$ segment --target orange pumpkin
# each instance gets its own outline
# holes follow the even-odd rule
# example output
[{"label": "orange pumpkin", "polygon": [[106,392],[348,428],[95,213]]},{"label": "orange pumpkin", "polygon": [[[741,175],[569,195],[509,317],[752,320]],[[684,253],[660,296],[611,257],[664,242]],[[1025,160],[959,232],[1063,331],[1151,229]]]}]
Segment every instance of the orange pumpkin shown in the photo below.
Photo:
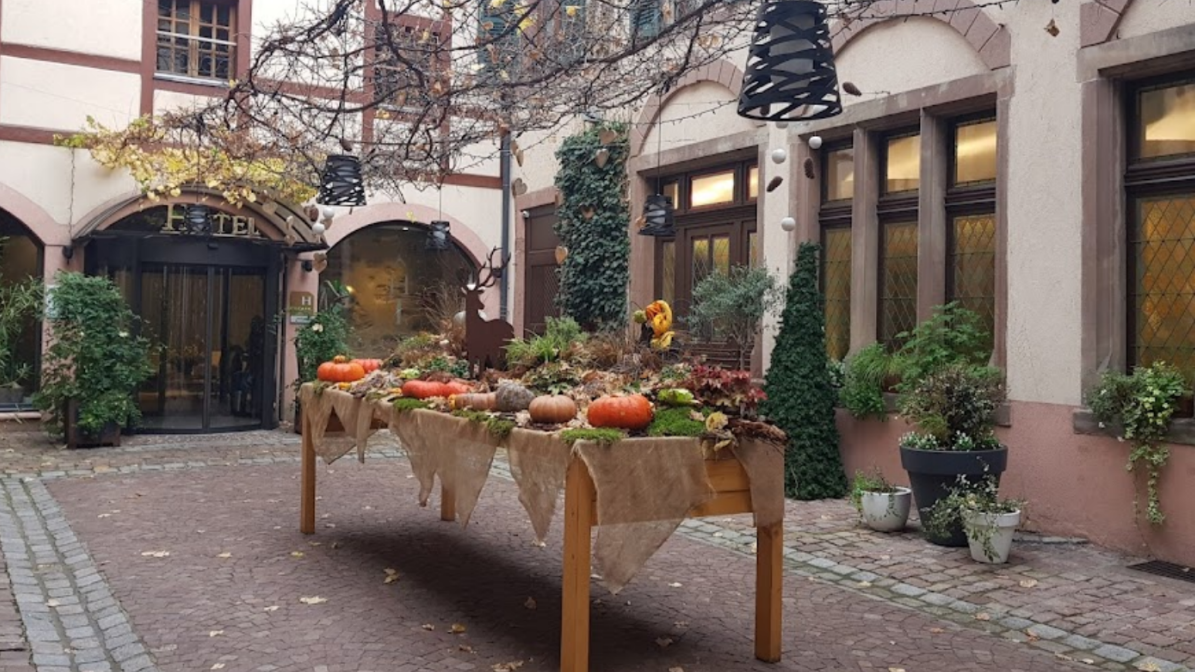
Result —
[{"label": "orange pumpkin", "polygon": [[652,405],[644,395],[635,394],[626,396],[607,396],[599,398],[590,404],[587,410],[587,419],[590,425],[596,428],[613,428],[633,430],[643,429],[651,423],[653,416]]},{"label": "orange pumpkin", "polygon": [[491,411],[495,408],[496,400],[496,394],[492,393],[469,393],[457,394],[450,397],[450,406],[453,410],[464,409],[470,409],[484,411]]},{"label": "orange pumpkin", "polygon": [[361,365],[365,373],[368,374],[380,368],[382,364],[382,360],[378,359],[354,359],[352,361]]},{"label": "orange pumpkin", "polygon": [[410,380],[403,384],[402,389],[403,396],[419,399],[425,399],[433,397],[443,397],[450,396],[444,383],[420,380]]},{"label": "orange pumpkin", "polygon": [[532,421],[541,424],[562,424],[573,420],[577,413],[577,406],[571,398],[561,395],[535,397],[531,402],[528,410]]},{"label": "orange pumpkin", "polygon": [[347,357],[341,356],[335,356],[332,361],[321,363],[317,369],[317,379],[326,382],[353,382],[365,378],[365,371],[359,363],[349,361]]},{"label": "orange pumpkin", "polygon": [[446,392],[445,396],[460,395],[466,394],[472,392],[473,388],[469,385],[463,382],[451,381],[453,382],[443,383]]}]

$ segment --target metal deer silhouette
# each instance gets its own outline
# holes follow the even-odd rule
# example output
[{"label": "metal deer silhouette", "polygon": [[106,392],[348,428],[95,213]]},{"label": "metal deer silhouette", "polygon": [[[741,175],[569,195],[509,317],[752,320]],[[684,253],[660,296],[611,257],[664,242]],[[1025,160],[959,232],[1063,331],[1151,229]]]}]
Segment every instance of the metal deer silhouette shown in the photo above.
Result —
[{"label": "metal deer silhouette", "polygon": [[489,254],[485,263],[478,272],[476,282],[468,285],[463,289],[465,296],[465,347],[467,359],[471,368],[479,375],[487,368],[505,369],[505,345],[514,338],[514,329],[510,323],[496,319],[488,320],[482,317],[481,313],[483,306],[481,296],[486,288],[493,286],[505,268],[509,258],[503,259],[495,266],[494,257],[499,251],[495,247]]}]

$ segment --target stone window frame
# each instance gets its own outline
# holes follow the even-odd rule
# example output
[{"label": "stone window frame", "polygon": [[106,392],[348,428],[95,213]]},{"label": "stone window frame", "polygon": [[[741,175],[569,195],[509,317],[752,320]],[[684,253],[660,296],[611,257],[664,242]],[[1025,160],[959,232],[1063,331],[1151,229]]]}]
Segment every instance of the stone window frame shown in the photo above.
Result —
[{"label": "stone window frame", "polygon": [[1081,354],[1080,397],[1097,383],[1104,370],[1125,370],[1128,362],[1127,306],[1128,278],[1127,250],[1128,202],[1125,187],[1129,111],[1125,99],[1134,82],[1195,69],[1195,52],[1190,41],[1190,26],[1184,26],[1082,48],[1077,57],[1077,78],[1080,83],[1082,106],[1081,132],[1082,198],[1081,255]]},{"label": "stone window frame", "polygon": [[[1005,68],[851,105],[838,117],[808,123],[793,133],[794,165],[801,166],[807,157],[820,167],[820,150],[810,150],[807,143],[813,134],[823,137],[823,148],[832,147],[832,143],[849,137],[855,153],[855,183],[851,209],[852,236],[851,283],[851,354],[878,340],[878,282],[880,230],[877,208],[880,193],[882,151],[880,146],[888,133],[917,126],[921,136],[921,181],[918,193],[918,261],[917,320],[926,320],[935,307],[946,301],[947,228],[946,198],[953,147],[951,132],[955,120],[980,112],[994,112],[997,121],[996,240],[996,312],[992,364],[1003,368],[1006,362],[1007,302],[1007,201],[1009,105],[1013,90],[1013,75]],[[798,184],[793,190],[798,217],[797,240],[820,240],[821,175],[819,169],[813,180],[797,174]]]}]

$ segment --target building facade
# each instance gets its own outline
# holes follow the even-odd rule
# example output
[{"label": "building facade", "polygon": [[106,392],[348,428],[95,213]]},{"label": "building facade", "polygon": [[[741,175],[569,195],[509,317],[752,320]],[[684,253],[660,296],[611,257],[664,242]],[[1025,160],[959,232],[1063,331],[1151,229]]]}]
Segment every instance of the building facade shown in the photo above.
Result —
[{"label": "building facade", "polygon": [[[425,308],[427,294],[459,286],[501,240],[501,194],[496,161],[479,162],[468,172],[450,175],[442,189],[409,190],[401,196],[370,193],[367,207],[341,208],[320,242],[296,203],[249,203],[238,208],[199,188],[153,202],[142,197],[131,177],[99,166],[86,151],[55,147],[54,138],[80,132],[89,116],[114,129],[142,116],[184,109],[225,97],[230,81],[248,69],[255,39],[297,8],[292,0],[121,0],[82,4],[60,0],[0,0],[0,237],[6,238],[0,262],[4,282],[34,275],[51,284],[59,269],[106,275],[116,281],[143,322],[143,332],[164,350],[155,359],[156,374],[139,390],[145,431],[202,432],[271,427],[289,416],[291,387],[298,370],[292,339],[305,314],[315,305],[322,281],[337,280],[352,289],[356,356],[385,357],[399,338],[431,327]],[[215,208],[213,237],[194,241],[177,234],[185,205],[201,201]],[[451,249],[432,253],[423,249],[430,221],[450,222]],[[33,332],[20,343],[18,356],[36,363],[44,340]],[[490,316],[503,314],[496,289],[485,296]],[[311,261],[316,250],[326,251],[328,264],[320,273]],[[35,377],[23,382],[27,393],[36,387]],[[21,412],[26,405],[1,410]]]},{"label": "building facade", "polygon": [[[821,242],[828,353],[837,358],[892,337],[931,315],[935,306],[954,300],[978,312],[992,331],[992,362],[1006,372],[1010,400],[999,438],[1011,448],[1003,486],[1009,495],[1027,498],[1031,526],[1189,565],[1195,564],[1195,490],[1195,453],[1189,440],[1193,419],[1176,420],[1170,459],[1160,482],[1167,523],[1154,528],[1134,511],[1143,476],[1125,473],[1129,449],[1091,421],[1082,400],[1101,373],[1165,358],[1191,372],[1195,350],[1195,268],[1190,244],[1195,224],[1195,5],[1161,0],[1087,0],[1053,3],[884,0],[853,21],[836,20],[832,27],[839,81],[853,83],[863,95],[844,97],[845,113],[831,119],[778,126],[737,118],[735,108],[745,56],[701,69],[633,113],[629,199],[637,217],[646,196],[657,192],[675,197],[678,231],[674,240],[633,236],[631,300],[640,307],[658,296],[676,300],[683,315],[689,290],[705,273],[737,263],[759,263],[786,278],[800,241]],[[899,419],[857,421],[840,415],[841,451],[849,473],[879,467],[892,481],[904,482],[897,445],[909,426]],[[778,326],[770,319],[755,354],[756,373],[765,370]],[[519,201],[530,212],[551,202],[546,181],[529,180],[533,190]],[[791,215],[796,231],[786,233],[779,223]]]}]

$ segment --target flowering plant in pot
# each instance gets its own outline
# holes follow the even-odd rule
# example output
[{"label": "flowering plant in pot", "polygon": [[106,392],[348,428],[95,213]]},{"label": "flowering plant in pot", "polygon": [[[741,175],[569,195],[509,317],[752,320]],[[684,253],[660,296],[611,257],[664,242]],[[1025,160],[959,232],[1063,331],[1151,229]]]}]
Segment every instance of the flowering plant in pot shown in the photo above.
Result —
[{"label": "flowering plant in pot", "polygon": [[[925,377],[901,398],[901,412],[918,430],[901,437],[900,448],[902,465],[908,473],[915,501],[922,518],[961,481],[966,483],[982,477],[994,478],[997,485],[1007,463],[1007,449],[998,442],[994,430],[996,408],[1006,399],[1002,374],[998,369],[960,364],[951,364]],[[960,519],[950,525],[924,529],[927,539],[933,543],[946,546],[963,546],[967,543]]]},{"label": "flowering plant in pot", "polygon": [[997,480],[989,475],[977,480],[969,481],[961,477],[957,486],[951,489],[947,496],[938,500],[930,511],[924,522],[925,528],[940,534],[946,534],[952,526],[962,523],[971,556],[975,561],[990,564],[1002,564],[1008,561],[1015,532],[1021,521],[1025,502],[1014,499],[1004,499],[999,496]]},{"label": "flowering plant in pot", "polygon": [[884,532],[899,531],[905,527],[909,516],[912,498],[911,489],[889,483],[877,468],[872,474],[857,472],[852,486],[851,498],[865,526],[873,530]]}]

